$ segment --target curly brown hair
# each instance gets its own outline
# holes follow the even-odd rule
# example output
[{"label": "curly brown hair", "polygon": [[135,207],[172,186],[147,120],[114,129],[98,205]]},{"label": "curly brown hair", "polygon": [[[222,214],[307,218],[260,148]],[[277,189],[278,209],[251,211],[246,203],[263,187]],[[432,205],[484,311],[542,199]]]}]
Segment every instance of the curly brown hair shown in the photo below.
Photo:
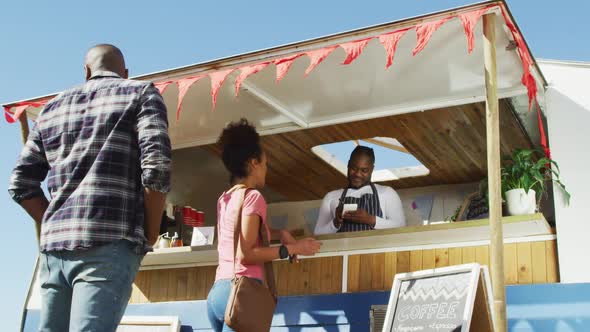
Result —
[{"label": "curly brown hair", "polygon": [[229,123],[223,130],[217,142],[222,148],[222,160],[226,168],[230,174],[230,183],[233,183],[235,179],[243,178],[248,176],[248,169],[247,162],[252,159],[261,160],[262,154],[262,148],[260,144],[260,137],[253,125],[249,123],[247,119],[242,118],[238,121]]}]

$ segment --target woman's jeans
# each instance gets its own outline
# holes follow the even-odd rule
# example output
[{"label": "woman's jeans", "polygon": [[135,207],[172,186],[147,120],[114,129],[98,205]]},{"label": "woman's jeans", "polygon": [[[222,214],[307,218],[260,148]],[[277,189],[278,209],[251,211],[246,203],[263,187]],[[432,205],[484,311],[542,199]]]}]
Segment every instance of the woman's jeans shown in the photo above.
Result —
[{"label": "woman's jeans", "polygon": [[[233,332],[234,330],[225,324],[224,320],[225,316],[225,312],[231,289],[231,279],[221,279],[215,282],[208,295],[207,301],[208,317],[214,331],[217,332]],[[256,280],[262,284],[262,281],[255,279]]]},{"label": "woman's jeans", "polygon": [[104,332],[115,331],[121,319],[127,305],[132,289],[132,285],[144,254],[139,254],[136,245],[126,240],[120,240],[86,250],[63,251],[40,253],[41,308],[40,331],[45,332],[90,331],[99,331]]}]

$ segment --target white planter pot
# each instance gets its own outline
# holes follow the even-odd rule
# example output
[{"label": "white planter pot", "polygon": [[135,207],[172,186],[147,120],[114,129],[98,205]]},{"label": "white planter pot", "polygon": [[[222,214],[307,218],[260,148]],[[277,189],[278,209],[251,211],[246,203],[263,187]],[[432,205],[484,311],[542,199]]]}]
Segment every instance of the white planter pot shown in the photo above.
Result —
[{"label": "white planter pot", "polygon": [[505,192],[507,204],[508,211],[510,215],[521,215],[534,214],[536,207],[536,194],[534,190],[529,190],[527,194],[524,189],[519,188],[510,190]]}]

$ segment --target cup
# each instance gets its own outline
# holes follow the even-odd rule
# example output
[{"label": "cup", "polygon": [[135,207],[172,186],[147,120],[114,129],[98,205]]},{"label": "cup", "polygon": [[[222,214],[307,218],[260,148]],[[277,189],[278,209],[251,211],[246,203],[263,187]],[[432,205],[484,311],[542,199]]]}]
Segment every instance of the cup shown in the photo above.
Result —
[{"label": "cup", "polygon": [[197,226],[198,227],[200,227],[204,226],[204,212],[202,211],[196,211],[195,218]]}]

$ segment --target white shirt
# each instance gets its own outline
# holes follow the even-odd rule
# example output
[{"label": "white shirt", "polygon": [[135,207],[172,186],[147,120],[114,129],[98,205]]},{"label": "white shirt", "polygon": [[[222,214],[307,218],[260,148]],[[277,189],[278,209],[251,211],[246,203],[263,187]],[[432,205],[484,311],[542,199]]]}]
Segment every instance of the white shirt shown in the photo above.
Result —
[{"label": "white shirt", "polygon": [[[406,226],[406,222],[400,197],[391,187],[374,184],[377,190],[380,206],[384,217],[376,217],[375,229],[380,229],[402,227]],[[314,232],[315,235],[336,233],[339,229],[334,226],[333,221],[335,217],[335,211],[338,206],[340,198],[344,189],[340,189],[327,193],[323,200],[320,209]],[[370,185],[366,185],[358,189],[349,188],[345,197],[350,197],[359,198],[363,195],[368,194],[374,194]]]}]

